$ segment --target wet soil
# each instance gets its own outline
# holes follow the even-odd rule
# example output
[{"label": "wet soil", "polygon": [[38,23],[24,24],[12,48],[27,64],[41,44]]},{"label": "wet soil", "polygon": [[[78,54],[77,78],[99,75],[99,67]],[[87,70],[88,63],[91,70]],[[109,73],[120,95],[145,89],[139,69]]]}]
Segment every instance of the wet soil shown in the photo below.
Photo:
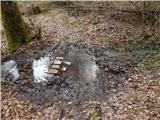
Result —
[{"label": "wet soil", "polygon": [[[49,53],[48,50],[41,52],[41,56],[43,52],[45,56],[49,55],[52,59],[57,56],[62,56],[68,61],[72,62],[71,66],[68,66],[67,71],[60,74],[58,77],[56,76],[51,79],[49,79],[47,83],[34,83],[33,74],[31,68],[32,63],[35,58],[30,56],[30,60],[25,62],[23,58],[17,57],[17,61],[21,61],[19,67],[22,70],[27,68],[24,67],[28,66],[28,72],[20,71],[21,76],[19,80],[16,82],[17,86],[17,91],[21,93],[25,99],[37,105],[46,105],[55,103],[59,101],[68,102],[72,102],[76,104],[83,101],[103,101],[111,95],[123,90],[123,84],[128,78],[133,68],[135,63],[125,55],[110,48],[95,48],[83,43],[84,42],[78,41],[80,42],[68,42],[60,44],[57,48],[53,50]],[[37,54],[36,56],[38,56],[38,52]]]}]

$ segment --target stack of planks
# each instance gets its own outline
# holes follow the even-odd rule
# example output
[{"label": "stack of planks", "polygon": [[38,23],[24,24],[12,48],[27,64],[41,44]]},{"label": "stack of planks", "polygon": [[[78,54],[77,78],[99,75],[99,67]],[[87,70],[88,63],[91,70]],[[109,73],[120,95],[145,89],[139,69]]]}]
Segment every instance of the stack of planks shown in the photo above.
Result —
[{"label": "stack of planks", "polygon": [[50,74],[58,75],[60,72],[61,71],[66,71],[67,69],[68,68],[63,65],[71,65],[71,62],[65,61],[63,57],[56,57],[53,63],[53,65],[52,65],[50,70],[49,73]]}]

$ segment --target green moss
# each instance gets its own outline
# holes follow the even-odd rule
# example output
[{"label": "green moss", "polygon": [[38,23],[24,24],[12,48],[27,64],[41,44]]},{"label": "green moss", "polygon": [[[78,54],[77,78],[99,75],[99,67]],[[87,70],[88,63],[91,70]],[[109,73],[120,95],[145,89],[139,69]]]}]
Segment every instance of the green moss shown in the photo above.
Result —
[{"label": "green moss", "polygon": [[41,12],[43,14],[49,13],[47,12],[51,9],[47,8],[44,8],[46,9],[42,9]]},{"label": "green moss", "polygon": [[35,6],[32,7],[33,14],[35,14],[36,15],[41,13],[40,7],[38,6],[33,7]]},{"label": "green moss", "polygon": [[143,107],[138,110],[143,113],[145,112],[145,107],[144,109]]},{"label": "green moss", "polygon": [[132,108],[128,108],[128,113],[131,114],[134,112]]},{"label": "green moss", "polygon": [[[11,53],[16,51],[22,44],[25,44],[31,41],[31,36],[29,32],[26,24],[22,18],[16,2],[2,2],[2,8],[1,6],[2,10],[1,9],[2,13],[2,20],[4,28],[5,28],[6,34],[7,39],[9,47],[9,50]],[[7,3],[9,4],[6,4]]]},{"label": "green moss", "polygon": [[95,111],[94,112],[90,114],[89,120],[101,120],[102,118],[102,111],[100,107],[100,106],[97,105],[95,108]]},{"label": "green moss", "polygon": [[142,61],[138,64],[138,68],[142,70],[142,69],[149,68],[160,69],[160,53],[158,52],[154,52],[156,53],[151,53],[147,55],[138,57],[137,60]]}]

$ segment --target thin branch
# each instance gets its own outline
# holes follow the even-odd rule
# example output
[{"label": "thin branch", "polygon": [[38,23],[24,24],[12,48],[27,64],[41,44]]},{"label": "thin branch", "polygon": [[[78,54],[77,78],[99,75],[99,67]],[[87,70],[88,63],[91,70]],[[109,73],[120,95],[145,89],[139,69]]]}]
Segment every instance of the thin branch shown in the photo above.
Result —
[{"label": "thin branch", "polygon": [[13,83],[8,81],[2,80],[0,81],[3,83],[4,83],[15,86],[17,85]]}]

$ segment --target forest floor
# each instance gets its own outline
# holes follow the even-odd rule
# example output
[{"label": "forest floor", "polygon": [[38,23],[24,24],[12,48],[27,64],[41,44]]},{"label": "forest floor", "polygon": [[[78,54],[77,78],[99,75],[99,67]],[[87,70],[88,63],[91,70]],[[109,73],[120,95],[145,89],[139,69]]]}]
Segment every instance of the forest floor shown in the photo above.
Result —
[{"label": "forest floor", "polygon": [[[2,62],[12,59],[17,61],[19,70],[21,76],[19,80],[11,84],[2,84],[2,98],[1,102],[2,110],[1,114],[2,120],[45,120],[96,120],[100,119],[105,120],[145,120],[152,119],[156,120],[160,119],[160,47],[160,41],[155,38],[155,34],[160,32],[155,30],[153,35],[147,28],[149,35],[144,39],[140,38],[141,29],[141,25],[135,15],[130,13],[119,13],[107,10],[102,11],[90,10],[80,10],[64,8],[56,5],[51,10],[43,10],[42,13],[35,15],[23,15],[24,19],[31,25],[29,18],[31,19],[32,23],[32,32],[35,33],[35,29],[33,27],[40,28],[40,35],[36,36],[34,40],[27,45],[23,46],[15,53],[11,55],[2,50]],[[67,72],[61,75],[59,79],[49,83],[46,85],[37,85],[33,83],[32,66],[33,59],[43,57],[50,52],[51,55],[63,55],[75,64],[76,67],[84,66],[78,78],[75,74],[76,68],[73,66],[68,70],[72,72]],[[98,66],[98,71],[95,78],[95,74],[92,70],[96,68],[88,67],[91,72],[89,73],[83,73],[87,65]],[[2,47],[6,48],[5,42],[5,38],[2,33]],[[52,51],[51,48],[60,40],[60,45]],[[146,28],[150,27],[146,24]]]}]

